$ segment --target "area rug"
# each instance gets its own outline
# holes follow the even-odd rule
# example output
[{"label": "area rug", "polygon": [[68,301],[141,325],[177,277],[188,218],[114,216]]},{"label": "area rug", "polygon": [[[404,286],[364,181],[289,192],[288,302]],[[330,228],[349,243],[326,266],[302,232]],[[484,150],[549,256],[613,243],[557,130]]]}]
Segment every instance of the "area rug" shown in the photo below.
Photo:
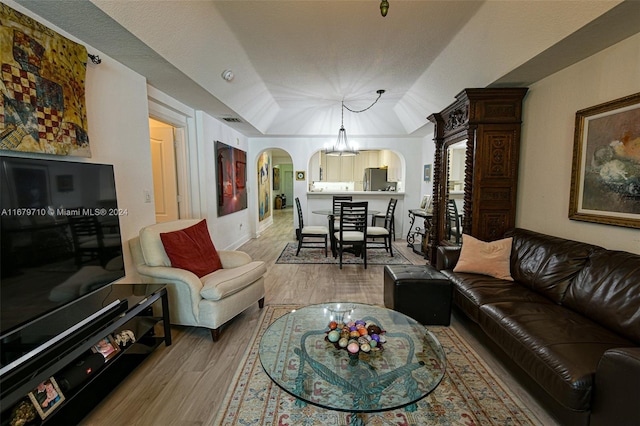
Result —
[{"label": "area rug", "polygon": [[[330,249],[328,254],[325,258],[324,251],[324,243],[318,243],[318,248],[313,247],[309,248],[302,248],[298,256],[296,256],[297,247],[297,243],[287,243],[276,262],[278,264],[338,264],[340,259],[332,257]],[[407,258],[395,250],[393,258],[383,249],[369,249],[367,252],[367,265],[408,265],[412,264]],[[363,264],[363,260],[350,253],[343,254],[343,265],[348,264]]]},{"label": "area rug", "polygon": [[[435,326],[429,328],[437,337],[445,350],[447,361],[447,372],[444,379],[432,393],[418,402],[418,411],[408,412],[402,409],[380,413],[364,415],[365,424],[374,426],[427,425],[463,425],[467,426],[482,425],[542,425],[531,412],[497,377],[455,330],[449,327]],[[214,424],[227,426],[236,425],[263,425],[282,426],[303,425],[307,426],[348,425],[350,414],[323,409],[309,404],[302,408],[295,406],[295,399],[272,382],[262,368],[258,354],[260,338],[270,323],[298,306],[280,305],[270,305],[265,308],[255,332],[235,374]]]}]

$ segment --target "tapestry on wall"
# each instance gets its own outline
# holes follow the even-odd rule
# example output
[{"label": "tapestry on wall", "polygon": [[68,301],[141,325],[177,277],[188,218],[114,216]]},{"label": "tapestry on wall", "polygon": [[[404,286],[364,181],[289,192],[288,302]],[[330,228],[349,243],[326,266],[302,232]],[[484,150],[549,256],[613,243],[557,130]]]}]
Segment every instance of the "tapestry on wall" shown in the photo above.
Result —
[{"label": "tapestry on wall", "polygon": [[217,175],[217,209],[218,217],[239,211],[247,208],[246,171],[246,152],[240,150],[232,147],[217,140],[215,144],[217,163],[216,161]]},{"label": "tapestry on wall", "polygon": [[271,170],[270,163],[270,159],[267,153],[263,153],[258,159],[258,195],[259,221],[262,221],[271,215],[270,202],[271,198],[270,171]]},{"label": "tapestry on wall", "polygon": [[1,69],[0,126],[0,149],[27,152],[91,157],[85,105],[85,83],[87,52],[85,47],[70,40],[32,19],[0,2],[0,65]]}]

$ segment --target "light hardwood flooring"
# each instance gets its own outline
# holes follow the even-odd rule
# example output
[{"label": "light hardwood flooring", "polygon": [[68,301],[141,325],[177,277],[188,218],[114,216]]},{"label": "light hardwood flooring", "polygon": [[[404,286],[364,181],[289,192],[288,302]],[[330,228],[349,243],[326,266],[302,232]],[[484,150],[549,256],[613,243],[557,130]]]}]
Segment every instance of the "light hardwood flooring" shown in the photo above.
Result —
[{"label": "light hardwood flooring", "polygon": [[[173,345],[166,347],[162,345],[130,375],[96,408],[82,422],[87,425],[213,425],[216,414],[260,316],[261,311],[256,303],[223,328],[219,341],[213,343],[208,329],[172,326]],[[336,265],[306,265],[274,264],[287,242],[294,242],[293,209],[274,210],[274,224],[259,237],[244,244],[240,249],[267,263],[268,271],[265,278],[266,290],[265,304],[308,304],[332,301],[352,301],[383,305],[383,266],[369,265],[366,271],[358,265],[345,265],[341,271]],[[463,321],[454,316],[452,324],[472,345],[484,359],[545,425],[557,424],[525,389],[512,379],[505,369],[466,328]],[[393,246],[415,264],[425,264],[424,259],[406,247],[406,242],[399,237]]]}]

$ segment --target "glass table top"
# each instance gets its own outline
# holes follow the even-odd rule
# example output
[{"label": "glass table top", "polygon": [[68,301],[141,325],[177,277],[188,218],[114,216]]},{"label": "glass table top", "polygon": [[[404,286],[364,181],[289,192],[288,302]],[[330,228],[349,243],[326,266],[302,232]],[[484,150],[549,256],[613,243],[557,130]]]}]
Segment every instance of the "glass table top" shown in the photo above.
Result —
[{"label": "glass table top", "polygon": [[[444,377],[446,365],[445,354],[437,338],[422,325],[401,313],[377,306],[353,303],[325,303],[305,307],[288,313],[271,324],[262,336],[259,349],[259,357],[265,371],[274,382],[284,390],[298,398],[296,404],[300,406],[310,403],[324,408],[355,413],[376,412],[404,407],[409,411],[414,411],[417,407],[415,403],[433,391]],[[361,343],[378,339],[381,343],[369,344],[354,354],[329,341],[330,322],[350,324],[356,321],[374,332],[365,334]],[[380,328],[381,332],[370,328],[372,324]],[[357,332],[361,326],[353,324]],[[335,339],[335,332],[330,338]],[[343,329],[339,324],[337,330]]]}]

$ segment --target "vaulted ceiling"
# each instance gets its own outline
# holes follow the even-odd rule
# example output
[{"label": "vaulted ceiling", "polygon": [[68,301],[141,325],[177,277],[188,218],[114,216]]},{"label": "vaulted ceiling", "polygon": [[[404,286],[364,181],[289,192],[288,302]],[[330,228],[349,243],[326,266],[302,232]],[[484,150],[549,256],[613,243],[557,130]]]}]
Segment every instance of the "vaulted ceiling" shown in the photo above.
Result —
[{"label": "vaulted ceiling", "polygon": [[[345,111],[344,123],[349,135],[376,137],[412,137],[424,135],[429,126],[426,117],[451,103],[463,87],[510,86],[528,85],[640,31],[640,1],[594,1],[479,1],[391,0],[387,17],[381,17],[378,0],[296,0],[226,0],[154,0],[15,0],[20,4],[53,24],[146,77],[149,84],[189,106],[223,120],[247,136],[336,136],[341,121],[341,100],[352,109],[364,109],[374,101],[380,88],[386,91],[376,106],[359,115]],[[235,77],[227,82],[220,74],[230,69]]]}]

